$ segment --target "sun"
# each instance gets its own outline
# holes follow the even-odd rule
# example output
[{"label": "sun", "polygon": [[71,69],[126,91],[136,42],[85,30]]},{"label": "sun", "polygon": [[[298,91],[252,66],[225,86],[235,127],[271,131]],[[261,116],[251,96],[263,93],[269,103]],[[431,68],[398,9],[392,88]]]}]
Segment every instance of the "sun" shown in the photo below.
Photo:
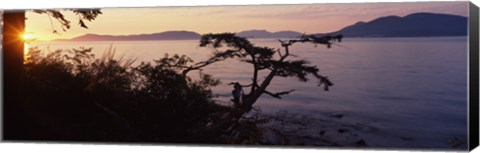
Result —
[{"label": "sun", "polygon": [[25,34],[21,34],[23,35],[21,36],[24,41],[30,41],[34,39],[33,35],[28,33],[23,33]]}]

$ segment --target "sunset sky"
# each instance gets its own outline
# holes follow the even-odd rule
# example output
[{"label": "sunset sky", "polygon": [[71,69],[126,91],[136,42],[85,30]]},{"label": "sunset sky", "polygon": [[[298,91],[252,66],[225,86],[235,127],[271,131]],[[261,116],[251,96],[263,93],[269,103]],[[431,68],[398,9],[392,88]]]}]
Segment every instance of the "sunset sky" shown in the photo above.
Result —
[{"label": "sunset sky", "polygon": [[[153,33],[174,30],[186,30],[200,33],[235,32],[254,29],[264,29],[273,32],[287,30],[310,33],[332,32],[359,21],[363,21],[367,22],[376,18],[390,15],[403,16],[417,12],[427,12],[451,14],[467,16],[467,12],[468,2],[410,2],[406,3],[357,3],[343,4],[279,5],[235,6],[169,7],[145,8],[106,8],[102,9],[103,14],[98,17],[94,22],[87,22],[89,29],[80,28],[77,23],[78,17],[69,12],[64,13],[69,20],[72,21],[72,28],[66,32],[61,31],[60,24],[53,17],[51,22],[49,16],[36,14],[37,13],[27,12],[26,32],[31,34],[38,40],[67,39],[89,33],[115,35],[125,35],[132,34]],[[52,28],[59,30],[61,34],[52,34]]]}]

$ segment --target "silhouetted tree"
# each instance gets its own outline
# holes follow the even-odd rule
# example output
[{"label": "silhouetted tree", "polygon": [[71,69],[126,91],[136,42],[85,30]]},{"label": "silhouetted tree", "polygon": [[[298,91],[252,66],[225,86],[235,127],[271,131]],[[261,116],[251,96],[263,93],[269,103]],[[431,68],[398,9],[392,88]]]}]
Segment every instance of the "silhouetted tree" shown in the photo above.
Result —
[{"label": "silhouetted tree", "polygon": [[[21,98],[21,90],[23,79],[22,71],[23,73],[24,53],[24,40],[22,39],[22,35],[25,31],[25,11],[21,10],[5,10],[3,13],[3,43],[2,50],[3,48],[4,80],[4,88],[5,94],[4,107],[9,109],[5,109],[5,125],[4,132],[7,139],[11,135],[17,134],[29,135],[21,132],[28,130],[28,125],[22,123],[24,116],[22,113]],[[98,9],[67,9],[65,10],[72,11],[79,16],[79,24],[81,27],[88,28],[85,24],[84,20],[91,21],[95,19],[102,12]],[[46,14],[58,20],[62,25],[62,29],[65,30],[70,28],[70,21],[65,18],[62,13],[57,10],[35,10],[34,12],[42,14]],[[53,32],[57,32],[52,26]]]},{"label": "silhouetted tree", "polygon": [[5,11],[3,15],[3,42],[2,46],[3,54],[3,85],[4,87],[3,92],[4,100],[3,104],[4,108],[4,128],[3,132],[5,138],[11,138],[11,136],[28,135],[28,133],[21,132],[28,130],[28,125],[23,122],[26,118],[24,114],[18,112],[22,112],[20,101],[21,97],[22,73],[24,43],[20,36],[24,32],[25,16],[23,12],[7,12]]},{"label": "silhouetted tree", "polygon": [[[212,126],[213,129],[228,129],[227,132],[233,131],[239,119],[246,113],[252,110],[252,107],[262,94],[266,94],[279,99],[284,95],[288,94],[294,91],[293,89],[288,91],[274,92],[267,89],[274,77],[294,77],[303,82],[309,81],[308,74],[319,80],[318,86],[323,86],[324,90],[328,91],[333,84],[327,77],[320,74],[318,68],[314,65],[309,65],[309,62],[305,60],[292,60],[287,58],[291,56],[289,47],[298,42],[303,43],[308,42],[316,44],[323,44],[330,48],[332,41],[341,41],[342,35],[332,36],[328,36],[318,37],[314,35],[303,35],[300,39],[284,40],[279,40],[283,50],[272,48],[255,46],[250,41],[245,38],[239,37],[232,33],[222,33],[220,34],[206,34],[201,37],[200,44],[201,47],[212,46],[215,50],[212,56],[206,60],[187,67],[183,71],[184,75],[193,70],[198,70],[213,63],[219,62],[228,59],[235,59],[252,65],[252,80],[251,84],[241,86],[238,82],[232,83],[236,86],[234,92],[242,87],[250,87],[249,93],[242,93],[240,97],[236,97],[232,100],[235,104],[230,112],[224,115],[223,120]],[[268,71],[267,75],[263,77],[258,76],[260,71]]]}]

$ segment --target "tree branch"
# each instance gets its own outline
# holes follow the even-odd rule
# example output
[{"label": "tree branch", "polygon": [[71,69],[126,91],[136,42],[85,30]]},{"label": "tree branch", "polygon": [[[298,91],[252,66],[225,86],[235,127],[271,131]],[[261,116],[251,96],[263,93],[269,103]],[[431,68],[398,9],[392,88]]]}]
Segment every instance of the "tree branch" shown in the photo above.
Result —
[{"label": "tree branch", "polygon": [[263,92],[275,98],[281,99],[282,98],[281,95],[285,95],[290,93],[296,90],[293,89],[292,90],[280,92],[274,93],[271,92],[266,90]]},{"label": "tree branch", "polygon": [[323,85],[325,91],[329,91],[329,87],[334,85],[328,78],[327,76],[323,76],[316,73],[314,73],[315,77],[317,77],[318,78],[320,82],[319,82],[318,86],[322,86]]},{"label": "tree branch", "polygon": [[200,70],[204,67],[217,62],[225,60],[229,58],[239,57],[242,56],[239,52],[241,50],[228,50],[224,51],[216,51],[213,56],[206,60],[201,62],[199,62],[191,66],[186,67],[186,69],[182,71],[182,75],[184,75],[184,76],[189,72],[195,70]]},{"label": "tree branch", "polygon": [[[95,20],[102,12],[98,9],[64,9],[70,11],[71,11],[78,16],[78,24],[83,28],[88,29],[88,28],[85,23],[84,20],[91,21]],[[58,10],[51,9],[47,9],[45,10],[33,10],[34,13],[43,14],[45,14],[49,16],[51,23],[51,18],[53,18],[57,20],[61,25],[62,31],[66,31],[71,28],[70,21],[66,19],[64,15]],[[53,33],[58,33],[58,31],[53,27],[53,23],[52,25]]]},{"label": "tree branch", "polygon": [[201,68],[202,68],[209,65],[210,64],[215,63],[213,62],[205,62],[199,65],[195,66],[182,67],[182,68],[186,68],[182,71],[182,75],[185,76],[186,76],[187,73],[193,70],[201,70]]}]

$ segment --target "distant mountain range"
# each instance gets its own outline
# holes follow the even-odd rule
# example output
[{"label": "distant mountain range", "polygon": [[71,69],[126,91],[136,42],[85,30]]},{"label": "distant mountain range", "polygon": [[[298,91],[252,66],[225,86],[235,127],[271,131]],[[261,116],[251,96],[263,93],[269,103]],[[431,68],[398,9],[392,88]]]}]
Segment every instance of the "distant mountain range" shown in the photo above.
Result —
[{"label": "distant mountain range", "polygon": [[87,34],[69,39],[57,40],[60,41],[120,41],[141,40],[181,40],[198,39],[202,36],[201,35],[197,33],[189,31],[168,31],[164,32],[148,34],[128,35],[119,36],[109,35]]},{"label": "distant mountain range", "polygon": [[422,13],[415,13],[403,17],[393,16],[389,16],[378,18],[369,22],[358,22],[352,25],[345,27],[338,31],[324,34],[321,33],[317,35],[336,34],[342,34],[346,37],[424,37],[447,36],[466,36],[467,34],[468,18],[461,16],[444,14]]},{"label": "distant mountain range", "polygon": [[272,32],[274,33],[264,30],[249,30],[247,31],[243,31],[236,33],[237,36],[249,38],[292,38],[297,37],[302,35],[303,34],[298,32],[292,31],[286,31]]},{"label": "distant mountain range", "polygon": [[[467,32],[468,18],[461,16],[444,14],[424,13],[414,13],[404,17],[390,16],[381,17],[368,22],[359,22],[345,27],[335,32],[323,33],[316,33],[316,35],[330,35],[341,34],[347,37],[425,37],[448,36],[466,36]],[[88,34],[73,38],[59,41],[118,41],[141,40],[194,40],[198,39],[202,36],[196,32],[188,31],[167,31],[158,33],[133,35],[126,35],[120,36],[108,35]],[[237,36],[252,38],[292,38],[301,36],[302,33],[294,31],[286,31],[270,32],[266,30],[249,30],[236,33]]]}]

